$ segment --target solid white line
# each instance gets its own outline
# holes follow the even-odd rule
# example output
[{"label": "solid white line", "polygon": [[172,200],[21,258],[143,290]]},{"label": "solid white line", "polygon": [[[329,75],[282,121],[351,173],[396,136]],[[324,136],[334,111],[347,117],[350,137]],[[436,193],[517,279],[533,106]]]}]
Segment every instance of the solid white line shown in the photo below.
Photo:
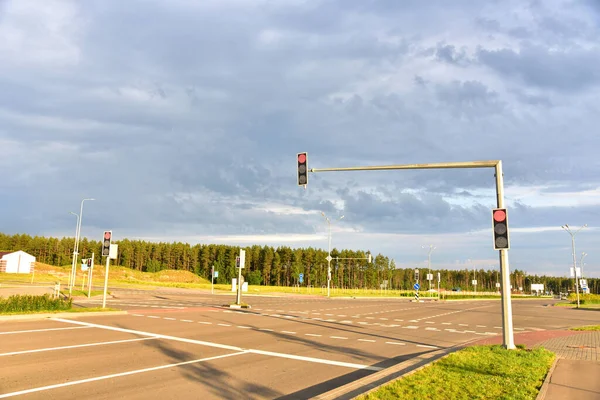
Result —
[{"label": "solid white line", "polygon": [[188,343],[203,345],[210,347],[225,349],[241,352],[273,356],[283,358],[312,362],[331,365],[341,366],[350,368],[363,369],[374,371],[379,371],[384,368],[378,367],[374,367],[366,365],[341,362],[316,358],[306,357],[289,354],[272,352],[253,349],[243,349],[239,347],[185,338],[128,329],[86,322],[75,320],[71,320],[59,318],[53,318],[52,320],[68,323],[116,331],[136,334],[142,336],[147,336]]},{"label": "solid white line", "polygon": [[342,362],[335,361],[316,358],[293,355],[289,354],[276,353],[267,351],[257,350],[248,350],[248,353],[259,354],[298,360],[318,363],[338,366],[359,369],[363,369],[373,371],[380,371],[384,368],[379,367],[375,367],[366,365]]},{"label": "solid white line", "polygon": [[395,342],[385,342],[386,344],[399,345],[406,345],[405,343]]},{"label": "solid white line", "polygon": [[57,384],[29,389],[0,395],[0,398],[6,398],[25,394],[32,393],[80,384],[115,378],[125,376],[175,367],[190,364],[209,361],[238,355],[245,354],[245,350],[240,352],[194,360],[171,364],[131,371],[102,376]]},{"label": "solid white line", "polygon": [[15,334],[25,333],[44,332],[49,331],[68,330],[77,329],[92,328],[88,326],[81,326],[79,327],[72,327],[56,328],[38,329],[32,330],[12,331],[4,332],[0,332],[0,335]]},{"label": "solid white line", "polygon": [[59,350],[76,348],[96,346],[114,344],[132,342],[137,341],[148,340],[152,340],[157,338],[149,337],[144,337],[146,338],[141,338],[122,340],[103,342],[74,345],[58,347],[37,349],[4,353],[0,353],[0,357],[7,356],[24,354],[41,352]]}]

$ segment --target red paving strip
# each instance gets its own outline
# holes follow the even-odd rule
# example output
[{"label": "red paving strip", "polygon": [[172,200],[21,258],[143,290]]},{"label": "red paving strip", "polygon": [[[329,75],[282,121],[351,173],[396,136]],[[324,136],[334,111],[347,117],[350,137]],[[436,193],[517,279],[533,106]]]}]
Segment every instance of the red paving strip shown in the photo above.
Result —
[{"label": "red paving strip", "polygon": [[[550,339],[587,333],[586,331],[553,330],[549,330],[545,331],[541,331],[519,333],[514,335],[514,341],[515,345],[522,344],[529,348],[530,348],[543,342]],[[472,345],[480,345],[503,344],[502,334],[494,337],[487,338],[470,344]]]},{"label": "red paving strip", "polygon": [[195,308],[191,308],[179,309],[180,308],[166,309],[146,308],[134,310],[125,310],[129,314],[134,314],[149,313],[153,314],[158,313],[172,313],[179,312],[202,311],[214,311],[221,310],[220,308],[212,307],[199,307]]}]

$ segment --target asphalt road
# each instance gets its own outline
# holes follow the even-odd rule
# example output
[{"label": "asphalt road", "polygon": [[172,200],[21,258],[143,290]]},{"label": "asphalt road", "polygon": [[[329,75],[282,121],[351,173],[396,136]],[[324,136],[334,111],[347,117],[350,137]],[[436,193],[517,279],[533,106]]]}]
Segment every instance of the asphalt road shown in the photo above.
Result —
[{"label": "asphalt road", "polygon": [[[96,399],[185,399],[189,398],[216,399],[307,399],[418,355],[502,333],[500,301],[472,301],[415,303],[399,299],[330,299],[311,297],[291,297],[247,296],[243,299],[253,306],[250,310],[232,310],[220,306],[232,302],[233,296],[182,290],[161,289],[156,291],[114,290],[107,306],[128,310],[128,315],[72,317],[20,322],[0,321],[0,398],[51,399],[91,398]],[[513,300],[515,332],[553,329],[597,323],[597,313],[548,306],[553,300]],[[79,306],[96,307],[101,299],[78,301]]]}]

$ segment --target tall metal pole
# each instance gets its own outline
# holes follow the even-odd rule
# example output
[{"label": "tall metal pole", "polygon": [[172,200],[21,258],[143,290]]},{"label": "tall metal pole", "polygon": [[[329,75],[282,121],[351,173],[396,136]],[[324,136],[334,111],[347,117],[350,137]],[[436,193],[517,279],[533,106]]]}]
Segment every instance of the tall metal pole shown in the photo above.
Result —
[{"label": "tall metal pole", "polygon": [[94,259],[95,255],[96,254],[92,253],[92,259],[91,266],[89,270],[88,289],[88,298],[92,297],[91,296],[92,283],[93,275]]},{"label": "tall metal pole", "polygon": [[70,214],[77,216],[76,229],[74,241],[73,253],[72,264],[72,268],[69,275],[69,282],[68,282],[70,289],[71,287],[72,280],[73,274],[73,269],[76,268],[77,240],[78,231],[79,227],[79,218],[80,218],[79,214],[73,213],[75,212],[70,212]]},{"label": "tall metal pole", "polygon": [[103,303],[102,308],[105,308],[106,306],[107,289],[108,283],[109,269],[110,257],[106,255],[105,277],[105,279],[103,293]]},{"label": "tall metal pole", "polygon": [[[488,160],[486,161],[450,162],[418,164],[409,164],[378,166],[347,167],[341,168],[311,168],[309,171],[313,173],[320,172],[346,171],[387,170],[437,169],[478,168],[495,168],[497,204],[498,208],[504,208],[504,189],[501,160]],[[515,349],[513,334],[512,315],[512,311],[510,293],[510,276],[507,249],[502,249],[499,256],[500,260],[500,266],[502,273],[502,307],[503,329],[503,346],[509,349]]]},{"label": "tall metal pole", "polygon": [[74,254],[74,258],[72,272],[72,278],[70,286],[70,296],[72,292],[72,288],[75,284],[76,276],[76,268],[79,249],[79,245],[81,232],[81,228],[84,202],[87,201],[93,201],[96,199],[90,198],[86,198],[81,201],[80,208],[80,213],[78,218],[78,222],[76,234],[76,242]]},{"label": "tall metal pole", "polygon": [[[436,247],[431,244],[429,245],[428,256],[428,270],[429,270],[428,274],[428,278],[431,273],[431,254],[432,252]],[[429,288],[431,291],[431,280],[428,279],[429,282]],[[424,246],[422,246],[422,248],[427,248]]]},{"label": "tall metal pole", "polygon": [[[330,292],[331,270],[331,263],[332,259],[331,254],[331,223],[330,219],[326,216],[324,212],[321,212],[322,216],[324,217],[328,224],[328,255],[327,259],[328,263],[327,280],[327,297],[330,297]],[[342,216],[338,218],[340,220],[344,218],[343,214]]]},{"label": "tall metal pole", "polygon": [[582,251],[582,255],[580,260],[581,278],[581,279],[585,279],[584,276],[584,260],[587,255],[587,253],[583,252]]},{"label": "tall metal pole", "polygon": [[575,232],[571,232],[570,227],[566,223],[562,228],[570,234],[572,241],[572,247],[573,267],[575,280],[575,284],[577,300],[577,309],[580,305],[579,290],[578,291],[579,285],[577,271],[576,261],[575,244],[575,235],[581,230],[588,226],[585,224],[581,227]]},{"label": "tall metal pole", "polygon": [[[501,296],[502,300],[503,335],[503,346],[508,349],[515,349],[512,313],[512,308],[510,286],[510,275],[507,249],[501,249],[499,252],[499,258],[502,277],[502,282],[501,286],[502,292]],[[502,162],[499,160],[495,167],[496,188],[497,196],[497,208],[504,208],[504,186],[503,179]]]}]

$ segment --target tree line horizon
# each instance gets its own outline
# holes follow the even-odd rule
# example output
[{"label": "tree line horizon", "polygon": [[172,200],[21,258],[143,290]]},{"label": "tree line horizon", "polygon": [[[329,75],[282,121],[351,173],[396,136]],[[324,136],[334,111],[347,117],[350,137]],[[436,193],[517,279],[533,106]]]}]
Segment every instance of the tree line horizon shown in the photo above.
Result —
[{"label": "tree line horizon", "polygon": [[[252,245],[243,247],[219,244],[191,244],[179,242],[157,242],[123,239],[112,242],[119,245],[118,257],[111,264],[145,272],[155,272],[166,269],[185,270],[210,280],[211,267],[220,272],[214,283],[229,284],[237,275],[235,261],[240,249],[246,250],[246,263],[242,272],[247,282],[252,285],[291,286],[299,283],[299,274],[304,273],[303,285],[319,287],[327,284],[327,251],[311,247],[299,248]],[[378,289],[387,281],[387,288],[411,290],[415,282],[414,268],[397,268],[394,260],[382,254],[372,254],[372,264],[366,261],[368,250],[332,249],[332,287]],[[0,251],[15,251],[22,250],[36,257],[38,262],[56,266],[71,265],[75,241],[73,237],[58,238],[17,234],[11,235],[0,233]],[[437,289],[437,272],[441,275],[440,288],[449,290],[459,288],[463,290],[473,290],[472,279],[477,279],[477,291],[497,292],[496,282],[500,277],[499,270],[469,269],[455,270],[432,268],[433,277],[432,288]],[[530,274],[516,268],[509,274],[513,292],[522,287],[524,292],[529,292],[532,283],[543,283],[546,290],[556,293],[574,290],[574,280],[569,278]],[[79,259],[91,257],[93,251],[98,261],[101,250],[101,241],[81,238],[79,248]],[[600,278],[587,278],[590,293],[598,293],[600,289]],[[421,268],[420,281],[422,290],[430,289],[426,277],[427,270]]]}]

